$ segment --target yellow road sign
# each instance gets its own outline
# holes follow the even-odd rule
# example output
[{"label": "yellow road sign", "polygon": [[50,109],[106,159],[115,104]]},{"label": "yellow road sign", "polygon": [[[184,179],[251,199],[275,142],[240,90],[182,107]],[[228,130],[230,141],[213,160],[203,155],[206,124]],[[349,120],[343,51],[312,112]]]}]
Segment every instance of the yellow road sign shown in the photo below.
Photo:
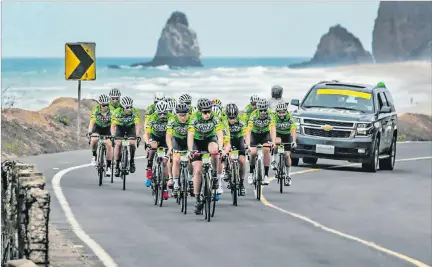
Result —
[{"label": "yellow road sign", "polygon": [[75,42],[77,43],[65,43],[65,76],[66,80],[96,80],[95,54],[95,43]]}]

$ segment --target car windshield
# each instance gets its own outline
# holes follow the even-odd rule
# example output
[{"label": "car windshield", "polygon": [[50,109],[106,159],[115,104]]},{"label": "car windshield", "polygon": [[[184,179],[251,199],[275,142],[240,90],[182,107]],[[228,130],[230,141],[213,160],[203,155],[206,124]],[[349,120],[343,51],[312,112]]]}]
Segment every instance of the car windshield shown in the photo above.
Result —
[{"label": "car windshield", "polygon": [[370,93],[357,91],[354,90],[342,89],[315,88],[309,93],[307,97],[303,102],[302,106],[306,108],[318,107],[323,108],[330,108],[357,111],[364,113],[372,113],[374,110],[372,95]]}]

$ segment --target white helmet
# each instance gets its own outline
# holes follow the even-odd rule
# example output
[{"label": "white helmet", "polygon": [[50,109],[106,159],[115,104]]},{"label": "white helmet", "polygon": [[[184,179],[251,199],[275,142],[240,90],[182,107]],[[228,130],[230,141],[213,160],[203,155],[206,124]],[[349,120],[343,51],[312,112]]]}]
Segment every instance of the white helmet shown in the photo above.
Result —
[{"label": "white helmet", "polygon": [[100,95],[98,99],[98,103],[101,105],[105,105],[103,104],[108,105],[110,102],[110,100],[108,96],[104,94]]},{"label": "white helmet", "polygon": [[168,103],[165,101],[163,100],[156,103],[155,107],[155,111],[158,113],[167,113],[168,109]]},{"label": "white helmet", "polygon": [[114,88],[110,90],[109,95],[110,98],[119,97],[121,97],[121,94],[119,89],[115,88]]},{"label": "white helmet", "polygon": [[132,98],[131,98],[127,96],[120,98],[120,105],[124,108],[132,107],[133,106],[133,102]]},{"label": "white helmet", "polygon": [[252,95],[250,98],[250,103],[257,103],[259,99],[259,96],[257,95]]},{"label": "white helmet", "polygon": [[215,112],[219,117],[222,113],[222,111],[220,106],[218,105],[213,105],[212,107],[212,111]]},{"label": "white helmet", "polygon": [[169,101],[166,101],[168,105],[168,111],[173,112],[176,106],[176,104],[175,99],[170,98],[170,99],[167,100]]},{"label": "white helmet", "polygon": [[154,102],[157,103],[159,101],[165,100],[165,94],[162,92],[156,92],[154,95]]},{"label": "white helmet", "polygon": [[276,111],[287,111],[287,107],[286,103],[280,102],[282,103],[278,103],[276,107]]},{"label": "white helmet", "polygon": [[266,99],[265,98],[261,98],[257,103],[257,109],[261,110],[268,109],[269,105],[269,101]]},{"label": "white helmet", "polygon": [[179,102],[181,103],[185,103],[190,104],[192,102],[192,98],[189,94],[185,93],[183,94],[179,97]]}]

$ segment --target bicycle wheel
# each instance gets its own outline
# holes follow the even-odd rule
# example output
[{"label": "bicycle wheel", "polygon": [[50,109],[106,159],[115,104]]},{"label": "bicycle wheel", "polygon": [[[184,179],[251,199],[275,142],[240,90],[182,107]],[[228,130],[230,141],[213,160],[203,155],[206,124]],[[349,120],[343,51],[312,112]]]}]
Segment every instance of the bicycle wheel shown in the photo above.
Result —
[{"label": "bicycle wheel", "polygon": [[187,214],[187,205],[188,187],[188,172],[186,168],[182,168],[181,175],[182,179],[181,177],[182,185],[181,183],[182,198],[182,206],[181,208],[183,213],[186,214]]},{"label": "bicycle wheel", "polygon": [[113,146],[112,151],[112,156],[113,154],[111,161],[111,183],[113,183],[114,177],[113,179],[114,175],[115,166],[114,153],[114,149],[115,149]]},{"label": "bicycle wheel", "polygon": [[238,171],[238,163],[236,162],[234,162],[232,166],[231,183],[231,191],[233,203],[234,206],[237,206],[239,192],[238,183],[239,174]]},{"label": "bicycle wheel", "polygon": [[104,172],[104,157],[103,148],[104,147],[100,146],[98,148],[97,158],[98,156],[98,170],[99,182],[99,186],[103,185],[102,184]]},{"label": "bicycle wheel", "polygon": [[159,175],[156,170],[156,175],[153,176],[152,181],[152,192],[154,199],[154,205],[156,205],[158,204],[159,192],[159,186],[158,179]]},{"label": "bicycle wheel", "polygon": [[157,169],[158,167],[159,179],[158,177],[159,185],[159,207],[162,207],[164,199],[163,198],[163,193],[165,189],[165,185],[166,183],[162,168],[160,163],[159,162]]},{"label": "bicycle wheel", "polygon": [[257,196],[257,200],[260,200],[261,198],[261,192],[262,178],[262,164],[261,160],[258,160],[256,166],[256,174],[257,179],[256,186]]},{"label": "bicycle wheel", "polygon": [[125,190],[126,184],[126,175],[128,167],[128,153],[127,148],[123,148],[122,159],[123,164],[122,169],[123,186],[123,190]]},{"label": "bicycle wheel", "polygon": [[210,177],[208,173],[206,173],[205,177],[204,175],[205,183],[205,189],[204,187],[205,193],[205,197],[204,195],[205,202],[206,218],[209,223],[211,219],[211,192],[210,187],[211,185],[210,181]]},{"label": "bicycle wheel", "polygon": [[280,192],[282,195],[283,191],[285,176],[285,171],[284,173],[285,167],[285,156],[284,154],[280,154],[278,170],[279,177],[278,177],[280,189]]}]

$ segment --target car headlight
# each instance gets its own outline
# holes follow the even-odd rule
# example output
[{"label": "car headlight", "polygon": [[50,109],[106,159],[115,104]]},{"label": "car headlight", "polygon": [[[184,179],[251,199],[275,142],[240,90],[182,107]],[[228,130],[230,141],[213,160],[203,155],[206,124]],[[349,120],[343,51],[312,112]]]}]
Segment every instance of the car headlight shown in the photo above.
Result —
[{"label": "car headlight", "polygon": [[294,117],[296,124],[296,132],[299,133],[300,133],[301,129],[300,131],[301,122],[301,119],[297,117]]},{"label": "car headlight", "polygon": [[371,135],[372,131],[372,123],[358,123],[357,126],[356,132],[357,132],[356,136],[367,136]]}]

